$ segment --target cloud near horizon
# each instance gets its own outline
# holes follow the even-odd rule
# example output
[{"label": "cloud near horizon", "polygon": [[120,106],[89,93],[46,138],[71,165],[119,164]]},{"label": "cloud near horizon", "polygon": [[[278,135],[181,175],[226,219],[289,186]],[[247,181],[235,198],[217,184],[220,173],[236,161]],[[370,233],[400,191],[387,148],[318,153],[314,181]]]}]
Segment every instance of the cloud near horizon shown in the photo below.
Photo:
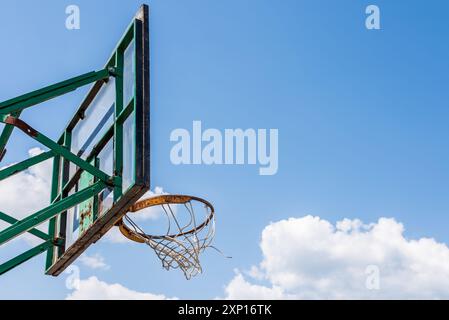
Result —
[{"label": "cloud near horizon", "polygon": [[92,269],[96,269],[109,270],[110,266],[106,263],[104,257],[98,253],[91,255],[84,253],[79,257],[79,261],[84,265]]},{"label": "cloud near horizon", "polygon": [[[261,262],[245,275],[239,271],[225,288],[225,298],[230,299],[428,299],[449,298],[449,249],[446,244],[437,242],[429,237],[416,240],[409,240],[404,237],[404,226],[394,219],[381,218],[375,223],[367,225],[356,219],[352,220],[347,219],[337,222],[335,226],[329,222],[318,217],[307,216],[300,218],[292,218],[272,223],[263,230],[260,245],[263,257]],[[374,289],[367,284],[371,275],[369,271],[372,266],[378,269],[378,289]]]},{"label": "cloud near horizon", "polygon": [[80,281],[76,289],[66,297],[66,300],[161,300],[170,299],[162,295],[136,291],[129,289],[118,283],[110,284],[100,280],[94,276],[88,278]]}]

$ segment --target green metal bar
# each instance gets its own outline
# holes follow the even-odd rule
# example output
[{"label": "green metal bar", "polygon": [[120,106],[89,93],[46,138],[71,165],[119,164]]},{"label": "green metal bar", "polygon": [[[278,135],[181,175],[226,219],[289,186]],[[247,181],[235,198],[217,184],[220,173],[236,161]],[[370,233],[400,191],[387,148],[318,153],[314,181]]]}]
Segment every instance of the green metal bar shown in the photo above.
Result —
[{"label": "green metal bar", "polygon": [[[56,255],[56,259],[62,256],[65,251],[66,247],[65,246],[67,221],[67,211],[63,211],[59,216],[58,223],[58,238],[62,239],[63,245],[59,246]],[[70,163],[67,159],[62,159],[61,180],[61,186],[60,195],[61,199],[67,196],[69,192],[62,189],[65,184],[69,178],[70,172]],[[72,131],[65,131],[63,137],[63,146],[69,150],[71,149],[72,143]],[[56,199],[52,201],[55,202]]]},{"label": "green metal bar", "polygon": [[[1,162],[6,152],[6,146],[8,141],[12,134],[14,127],[15,126],[9,125],[5,125],[5,126],[0,136],[0,162]],[[12,116],[16,117],[20,117],[21,112],[16,112],[18,113],[13,113]]]},{"label": "green metal bar", "polygon": [[75,90],[80,87],[99,80],[108,78],[111,74],[110,70],[107,68],[99,71],[90,72],[80,76],[66,80],[56,84],[31,92],[9,100],[0,103],[0,114],[8,114],[19,111],[67,93]]},{"label": "green metal bar", "polygon": [[29,168],[30,167],[47,160],[54,156],[54,155],[53,151],[48,151],[38,155],[21,162],[13,165],[2,170],[0,170],[0,181],[5,179],[18,173]]},{"label": "green metal bar", "polygon": [[[116,53],[116,65],[119,76],[116,77],[116,99],[114,115],[115,116],[114,127],[114,160],[115,158],[114,167],[114,176],[122,178],[123,172],[123,123],[118,123],[117,120],[123,109],[123,85],[124,63],[124,52],[125,48],[119,48]],[[117,201],[122,195],[122,180],[120,183],[116,184],[114,188],[114,201]]]},{"label": "green metal bar", "polygon": [[43,134],[37,131],[24,122],[22,120],[5,115],[5,116],[0,117],[0,122],[12,124],[17,127],[30,137],[39,142],[50,149],[55,153],[74,163],[79,167],[86,171],[108,184],[114,185],[114,179],[88,162],[82,159],[71,152],[66,148],[58,144],[47,137]]},{"label": "green metal bar", "polygon": [[12,259],[7,262],[0,265],[0,275],[1,275],[9,271],[25,262],[38,255],[46,251],[49,247],[53,246],[53,244],[52,240],[47,240],[47,241],[27,251]]},{"label": "green metal bar", "polygon": [[[37,229],[34,229],[34,228],[27,231],[31,234],[41,239],[46,241],[52,238],[47,234]],[[10,224],[14,224],[20,221],[2,212],[0,212],[0,220],[2,220]]]},{"label": "green metal bar", "polygon": [[121,112],[117,117],[116,122],[118,122],[123,123],[134,110],[134,99],[133,97],[128,105],[129,106],[124,107]]},{"label": "green metal bar", "polygon": [[[99,140],[95,146],[92,149],[91,153],[86,157],[86,161],[90,163],[99,153],[104,147],[109,140],[114,137],[114,132],[115,124],[112,124],[111,126]],[[78,181],[80,174],[82,170],[78,168],[73,175],[72,173],[70,180],[65,181],[62,183],[62,187],[59,194],[53,201],[58,201],[63,193],[70,191],[73,187],[75,181]],[[115,181],[113,185],[121,185],[121,183],[118,179],[118,177],[113,177]],[[70,131],[67,131],[64,136],[70,135]],[[66,143],[64,146],[70,149]]]},{"label": "green metal bar", "polygon": [[30,99],[31,98],[47,93],[74,83],[91,77],[96,73],[93,71],[77,76],[49,86],[30,92],[8,100],[4,101],[0,103],[0,109],[4,107],[10,106]]},{"label": "green metal bar", "polygon": [[[45,101],[56,97],[75,90],[80,87],[96,81],[108,78],[115,70],[108,68],[103,69],[103,70],[91,72],[63,81],[29,93],[20,96],[0,103],[0,114],[10,114],[15,117],[20,117],[21,111],[24,109]],[[6,125],[0,137],[0,163],[6,151],[6,146],[14,128],[12,125]]]},{"label": "green metal bar", "polygon": [[103,190],[107,186],[101,180],[89,187],[47,207],[20,221],[0,232],[0,245],[5,243],[55,216],[61,212],[70,208],[96,195]]},{"label": "green metal bar", "polygon": [[[51,190],[51,196],[50,200],[52,203],[57,196],[59,191],[59,182],[61,162],[61,158],[62,157],[58,156],[54,158]],[[45,270],[51,267],[53,263],[55,250],[55,246],[50,246],[47,251]],[[52,239],[56,238],[56,226],[57,216],[51,218],[49,222],[48,233]]]}]

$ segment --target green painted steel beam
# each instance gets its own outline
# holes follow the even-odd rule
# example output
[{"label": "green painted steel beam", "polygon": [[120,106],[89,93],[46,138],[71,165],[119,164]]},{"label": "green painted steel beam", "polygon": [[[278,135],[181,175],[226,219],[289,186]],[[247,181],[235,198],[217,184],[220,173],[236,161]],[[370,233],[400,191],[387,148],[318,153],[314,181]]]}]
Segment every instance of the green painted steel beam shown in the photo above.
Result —
[{"label": "green painted steel beam", "polygon": [[[15,126],[9,125],[5,125],[5,126],[0,136],[0,163],[6,153],[6,146],[8,141],[12,134],[14,127]],[[19,117],[21,113],[19,112],[15,113],[13,113],[12,116],[17,117]]]},{"label": "green painted steel beam", "polygon": [[[51,236],[37,229],[33,229],[35,228],[28,230],[29,233],[41,239],[46,241],[51,239]],[[12,225],[20,221],[2,212],[0,212],[0,220],[2,220]]]},{"label": "green painted steel beam", "polygon": [[0,232],[0,245],[1,245],[24,233],[59,214],[59,213],[72,207],[96,195],[103,190],[107,185],[101,181],[98,181],[91,186],[86,188],[43,209],[21,220],[4,230]]},{"label": "green painted steel beam", "polygon": [[26,134],[35,140],[39,142],[50,149],[56,154],[61,156],[67,160],[77,165],[77,166],[93,175],[97,178],[110,185],[114,185],[114,179],[99,169],[92,165],[88,162],[77,156],[64,147],[55,142],[41,133],[32,128],[26,123],[19,119],[5,115],[0,117],[0,122],[7,124],[12,124],[21,130]]},{"label": "green painted steel beam", "polygon": [[[113,124],[105,133],[94,146],[91,152],[85,159],[89,163],[97,157],[100,151],[103,150],[104,146],[113,136],[114,129],[116,124]],[[71,175],[71,178],[66,181],[62,182],[59,193],[56,197],[52,202],[59,201],[62,195],[63,194],[69,192],[74,186],[74,182],[78,181],[80,174],[82,170],[78,169],[75,173]],[[113,176],[115,186],[121,186],[122,184],[120,177],[114,171],[114,178]],[[62,142],[59,140],[58,144],[63,144],[66,148],[69,144],[69,142]],[[70,136],[70,131],[66,131],[65,136]]]},{"label": "green painted steel beam", "polygon": [[[121,178],[123,174],[123,123],[119,123],[117,120],[119,116],[123,110],[123,85],[124,81],[122,76],[116,78],[116,99],[114,115],[115,119],[114,124],[114,141],[113,139],[114,146],[113,150],[114,154],[114,176]],[[122,75],[124,68],[124,52],[117,52],[116,57],[116,63],[117,71]],[[122,187],[122,181],[119,181],[119,183],[115,185],[114,190],[113,197],[114,195],[114,201],[116,201],[121,197],[123,192]]]},{"label": "green painted steel beam", "polygon": [[25,262],[38,255],[44,252],[53,245],[53,244],[52,240],[47,240],[47,241],[29,250],[10,260],[0,265],[0,275],[1,275],[9,271]]},{"label": "green painted steel beam", "polygon": [[[57,236],[65,241],[67,237],[67,211],[63,211],[58,217],[58,231]],[[60,178],[61,188],[69,178],[70,174],[70,165],[68,160],[62,159],[61,166]],[[66,148],[70,150],[72,146],[72,131],[64,130],[62,145]],[[53,262],[60,258],[66,249],[64,242],[64,245],[60,246],[55,254],[55,259]],[[64,193],[62,190],[60,194],[61,195],[61,199],[68,196],[70,192]]]},{"label": "green painted steel beam", "polygon": [[22,102],[26,101],[37,96],[48,93],[54,90],[62,88],[79,81],[87,79],[92,77],[96,73],[93,71],[86,73],[57,83],[19,96],[2,102],[0,102],[0,109]]},{"label": "green painted steel beam", "polygon": [[37,141],[41,143],[63,157],[76,165],[82,169],[88,172],[93,175],[107,184],[113,184],[113,178],[108,175],[88,162],[77,156],[64,147],[56,143],[44,135],[39,133],[33,138]]},{"label": "green painted steel beam", "polygon": [[21,162],[13,165],[2,170],[0,170],[0,181],[5,179],[18,173],[29,168],[30,167],[47,160],[54,156],[55,155],[53,151],[48,151],[38,155]]},{"label": "green painted steel beam", "polygon": [[[59,186],[61,167],[61,156],[56,156],[53,160],[52,180],[50,200],[52,203],[57,196],[59,191]],[[54,245],[48,248],[47,253],[45,265],[45,271],[52,266],[54,258],[56,249]],[[49,234],[51,238],[56,238],[56,228],[57,216],[51,218],[49,222],[48,230],[48,234]]]},{"label": "green painted steel beam", "polygon": [[111,76],[112,71],[107,68],[99,71],[90,72],[80,76],[63,81],[58,83],[20,96],[0,103],[0,114],[9,114],[16,112],[62,95],[75,90],[80,87],[96,81],[108,78]]},{"label": "green painted steel beam", "polygon": [[[15,117],[20,117],[21,111],[24,109],[64,94],[73,91],[82,86],[107,78],[115,73],[115,70],[108,68],[102,69],[104,70],[90,72],[40,89],[0,103],[0,114],[9,114]],[[0,136],[0,163],[6,152],[6,146],[9,139],[10,138],[14,128],[12,125],[6,125],[3,130]]]}]

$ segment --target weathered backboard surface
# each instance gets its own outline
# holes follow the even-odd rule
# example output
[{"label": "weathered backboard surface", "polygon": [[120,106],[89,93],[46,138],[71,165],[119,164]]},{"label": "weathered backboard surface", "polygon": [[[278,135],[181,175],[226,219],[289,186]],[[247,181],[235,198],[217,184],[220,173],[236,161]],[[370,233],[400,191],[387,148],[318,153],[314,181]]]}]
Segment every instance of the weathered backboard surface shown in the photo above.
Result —
[{"label": "weathered backboard surface", "polygon": [[[103,190],[100,194],[62,213],[53,220],[55,236],[62,239],[64,245],[48,251],[46,274],[58,275],[78,257],[85,249],[103,236],[127,210],[133,204],[149,189],[150,176],[149,167],[150,150],[149,109],[149,15],[148,8],[145,4],[140,9],[116,47],[105,67],[114,68],[115,77],[110,77],[107,82],[101,81],[94,84],[58,142],[80,157],[89,162],[110,176],[121,178],[121,182]],[[61,194],[66,197],[94,184],[97,179],[87,172],[79,169],[72,163],[58,157],[54,164],[54,173],[59,177],[52,187],[52,195]]]}]

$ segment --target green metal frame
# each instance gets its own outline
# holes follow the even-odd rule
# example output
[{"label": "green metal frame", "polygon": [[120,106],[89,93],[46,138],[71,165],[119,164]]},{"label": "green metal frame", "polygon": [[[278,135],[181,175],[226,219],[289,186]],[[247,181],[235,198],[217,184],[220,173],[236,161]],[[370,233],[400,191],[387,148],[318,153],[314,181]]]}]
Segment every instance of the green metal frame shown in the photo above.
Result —
[{"label": "green metal frame", "polygon": [[[61,213],[56,220],[56,230],[48,231],[52,233],[56,232],[63,238],[72,240],[52,252],[48,250],[46,275],[56,276],[60,274],[92,244],[99,240],[116,222],[150,187],[149,160],[150,141],[149,118],[149,34],[148,29],[149,23],[149,12],[148,7],[143,5],[136,16],[131,22],[111,54],[106,64],[106,68],[114,67],[115,71],[115,108],[112,122],[109,127],[104,129],[104,135],[95,140],[96,144],[90,153],[82,156],[90,163],[95,164],[96,158],[108,143],[113,143],[113,166],[114,186],[108,186],[113,193],[113,206],[105,212],[99,212],[98,199],[93,199],[92,212],[93,220],[89,214],[80,214],[83,208],[82,204],[78,206],[78,216],[80,225],[78,238],[70,238],[72,231],[71,227],[74,212],[70,211]],[[80,115],[88,112],[92,99],[102,88],[93,87],[81,104],[73,119],[69,123],[58,142],[70,151],[72,147],[71,136],[78,124],[83,119]],[[68,177],[63,174],[69,170],[67,163],[62,163],[58,186],[58,193],[53,201],[59,201],[68,195],[71,190],[82,185],[82,181],[86,176],[86,171],[83,175],[79,170]],[[131,145],[134,144],[132,172],[130,184],[123,185],[125,170],[132,166],[123,167],[128,163],[123,156],[125,151],[124,137],[125,123],[130,120],[134,122]],[[124,102],[125,52],[131,43],[134,43],[134,59],[133,69],[134,92],[130,93],[131,98]]]},{"label": "green metal frame", "polygon": [[[10,115],[14,117],[19,117],[22,111],[22,110],[75,90],[80,87],[96,81],[109,78],[111,74],[115,73],[115,70],[111,69],[104,69],[99,71],[87,73],[40,89],[17,97],[0,103],[0,114],[6,115]],[[14,127],[11,125],[6,125],[0,137],[0,162],[6,151],[6,145],[13,131]]]},{"label": "green metal frame", "polygon": [[[20,96],[0,103],[0,120],[5,126],[0,136],[0,162],[6,151],[6,146],[14,128],[18,128],[26,134],[46,147],[50,150],[21,162],[0,170],[0,181],[12,176],[46,160],[54,158],[54,169],[58,169],[62,159],[74,163],[81,169],[93,175],[98,181],[75,194],[58,201],[58,191],[57,184],[53,183],[51,198],[51,205],[21,220],[16,219],[8,214],[0,212],[0,220],[7,222],[11,225],[0,232],[0,245],[5,244],[23,233],[28,232],[45,242],[0,265],[0,275],[1,275],[40,254],[48,251],[47,266],[52,262],[50,258],[54,253],[54,248],[62,246],[64,242],[55,235],[55,217],[62,212],[98,194],[108,186],[115,187],[120,180],[110,176],[71,152],[64,146],[52,140],[43,134],[32,128],[26,123],[19,119],[21,112],[25,109],[75,90],[80,87],[95,82],[99,84],[112,76],[116,76],[116,71],[112,66],[99,71],[87,73]],[[36,229],[37,226],[50,220],[48,234]],[[58,177],[54,175],[53,182],[57,181]]]},{"label": "green metal frame", "polygon": [[52,151],[48,151],[38,155],[21,162],[13,165],[2,170],[0,170],[0,181],[12,176],[20,172],[29,168],[30,167],[47,160],[55,156],[55,153]]},{"label": "green metal frame", "polygon": [[92,185],[82,190],[43,209],[15,223],[0,233],[0,245],[1,245],[24,233],[59,214],[59,213],[72,207],[96,195],[103,190],[106,186],[103,182],[99,181]]},{"label": "green metal frame", "polygon": [[9,271],[25,262],[38,255],[45,252],[46,251],[51,247],[55,245],[52,240],[48,240],[44,242],[44,243],[37,246],[4,263],[0,265],[0,275],[1,275]]},{"label": "green metal frame", "polygon": [[[31,228],[33,229],[28,230],[29,233],[45,241],[49,240],[51,239],[50,235],[43,232],[37,229]],[[12,225],[20,221],[2,212],[0,212],[0,220],[2,220]]]},{"label": "green metal frame", "polygon": [[[46,251],[45,274],[57,276],[91,244],[100,239],[133,204],[150,189],[149,154],[150,149],[149,112],[149,7],[143,4],[130,24],[102,70],[87,73],[43,88],[0,103],[0,123],[6,124],[0,135],[0,164],[5,155],[7,143],[14,129],[18,129],[47,148],[47,151],[21,162],[0,170],[0,181],[12,176],[44,161],[53,159],[53,168],[50,205],[20,221],[0,211],[0,219],[11,225],[0,232],[0,246],[25,233],[29,233],[44,241],[41,244],[0,265],[0,275]],[[25,109],[75,90],[89,83],[93,84],[78,110],[58,140],[54,141],[20,119],[21,114]],[[113,123],[94,146],[90,154],[78,156],[72,152],[72,133],[77,124],[85,118],[86,112],[105,83],[111,77],[115,77],[115,105]],[[93,198],[92,217],[82,235],[72,244],[66,244],[67,210],[80,205]],[[124,188],[122,180],[124,165],[124,124],[132,115],[134,123],[133,129],[134,160],[132,183]],[[134,40],[134,91],[129,101],[123,102],[125,50]],[[113,173],[108,174],[99,169],[98,155],[111,140],[113,144]],[[113,190],[113,206],[106,212],[98,215],[98,196],[105,189]],[[37,229],[37,225],[49,221],[48,234]],[[82,183],[85,189],[79,190],[82,177],[89,177],[89,183]],[[73,164],[78,168],[75,173],[69,174],[69,163]],[[72,194],[74,187],[77,191]]]}]

